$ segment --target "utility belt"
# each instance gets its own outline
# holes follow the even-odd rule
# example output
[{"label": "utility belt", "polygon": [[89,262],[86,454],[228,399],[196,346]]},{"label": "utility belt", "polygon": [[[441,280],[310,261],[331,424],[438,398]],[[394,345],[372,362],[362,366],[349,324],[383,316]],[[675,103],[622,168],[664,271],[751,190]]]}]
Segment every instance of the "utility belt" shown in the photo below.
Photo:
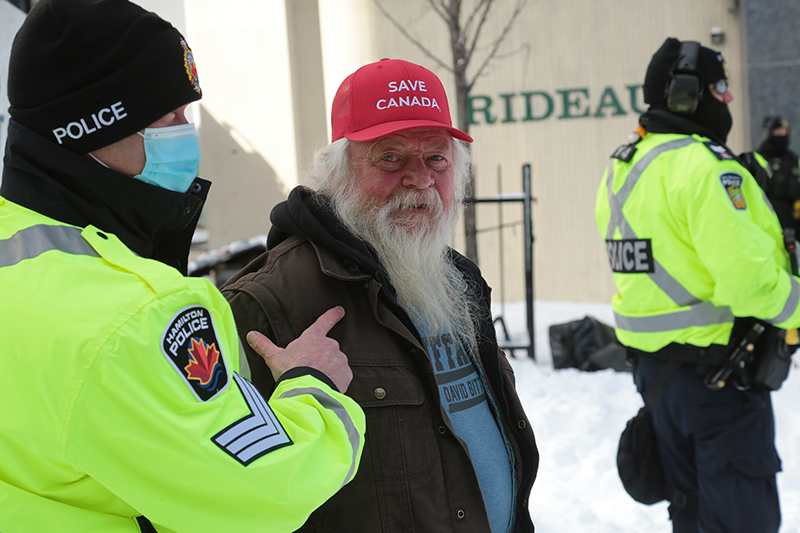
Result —
[{"label": "utility belt", "polygon": [[723,366],[727,360],[731,348],[727,345],[721,345],[713,344],[707,347],[702,347],[689,344],[672,343],[655,352],[648,352],[629,347],[626,348],[626,358],[629,364],[634,364],[641,355],[664,361],[673,360],[680,361],[684,365],[695,366],[697,373],[703,375],[713,368]]},{"label": "utility belt", "polygon": [[646,352],[628,347],[625,355],[631,363],[642,355],[661,360],[675,359],[687,365],[695,366],[697,373],[703,376],[708,387],[713,390],[718,390],[730,384],[740,390],[749,390],[758,391],[779,389],[788,374],[791,363],[791,356],[798,346],[786,344],[786,331],[754,318],[736,318],[729,345],[713,344],[707,347],[703,347],[687,344],[672,343],[655,352]]}]

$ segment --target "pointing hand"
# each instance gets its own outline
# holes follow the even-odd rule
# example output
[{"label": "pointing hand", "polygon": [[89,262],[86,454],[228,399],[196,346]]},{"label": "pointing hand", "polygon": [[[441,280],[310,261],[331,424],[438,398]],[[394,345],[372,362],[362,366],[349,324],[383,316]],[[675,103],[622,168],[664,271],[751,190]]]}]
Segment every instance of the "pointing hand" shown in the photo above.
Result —
[{"label": "pointing hand", "polygon": [[265,361],[276,381],[289,369],[297,367],[311,367],[323,373],[331,379],[340,392],[344,393],[352,380],[352,373],[345,354],[340,351],[338,342],[327,336],[333,326],[341,320],[345,313],[342,307],[337,306],[324,313],[296,339],[287,345],[285,349],[278,347],[266,336],[256,331],[252,331],[247,334],[247,342]]}]

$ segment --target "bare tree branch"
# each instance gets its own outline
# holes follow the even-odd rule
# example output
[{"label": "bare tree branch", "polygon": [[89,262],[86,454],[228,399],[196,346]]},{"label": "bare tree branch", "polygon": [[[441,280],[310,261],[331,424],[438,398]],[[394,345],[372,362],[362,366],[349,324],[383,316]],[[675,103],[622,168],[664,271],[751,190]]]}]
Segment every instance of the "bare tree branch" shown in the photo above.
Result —
[{"label": "bare tree branch", "polygon": [[[483,26],[488,18],[488,14],[492,6],[493,0],[488,0],[481,2],[471,14],[470,19],[476,14],[482,5],[484,6],[481,16],[476,29],[473,35],[472,41],[469,45],[465,56],[468,62],[470,60],[478,41]],[[507,29],[503,30],[507,32]]]},{"label": "bare tree branch", "polygon": [[519,14],[527,2],[527,0],[517,0],[515,8],[508,22],[497,39],[493,42],[492,50],[478,69],[473,77],[469,82],[470,86],[479,78],[491,60],[495,57],[500,46],[510,30]]},{"label": "bare tree branch", "polygon": [[428,0],[428,2],[432,8],[440,17],[446,24],[448,21],[447,8],[444,4],[443,0],[435,1],[437,0]]},{"label": "bare tree branch", "polygon": [[416,46],[427,56],[438,65],[450,72],[453,72],[453,68],[438,58],[420,42],[406,31],[403,27],[381,4],[379,0],[373,0],[373,2],[382,13],[406,38]]},{"label": "bare tree branch", "polygon": [[[469,34],[471,28],[475,17],[481,10],[484,4],[491,4],[492,4],[494,0],[480,0],[473,10],[468,16],[463,26],[465,34]],[[489,7],[488,5],[486,9],[488,11]]]}]

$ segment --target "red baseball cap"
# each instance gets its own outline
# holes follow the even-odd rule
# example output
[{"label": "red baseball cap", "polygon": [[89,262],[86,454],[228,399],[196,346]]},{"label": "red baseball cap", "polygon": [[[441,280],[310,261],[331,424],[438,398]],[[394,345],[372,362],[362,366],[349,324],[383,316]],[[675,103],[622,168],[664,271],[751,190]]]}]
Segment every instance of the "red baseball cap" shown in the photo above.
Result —
[{"label": "red baseball cap", "polygon": [[352,141],[361,142],[369,141],[397,132],[420,128],[433,128],[446,129],[454,138],[472,143],[472,138],[452,125],[446,93],[440,80],[433,72],[421,66],[406,61],[393,59],[383,59],[377,62],[363,66],[344,80],[334,97],[331,116],[333,142],[343,137]]}]

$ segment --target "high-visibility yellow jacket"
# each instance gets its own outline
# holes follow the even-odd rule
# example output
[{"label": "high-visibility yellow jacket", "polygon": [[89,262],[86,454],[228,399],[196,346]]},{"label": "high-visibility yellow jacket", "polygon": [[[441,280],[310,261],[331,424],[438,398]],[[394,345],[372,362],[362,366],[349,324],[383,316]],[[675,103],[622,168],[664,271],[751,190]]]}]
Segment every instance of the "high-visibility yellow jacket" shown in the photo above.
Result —
[{"label": "high-visibility yellow jacket", "polygon": [[634,147],[634,154],[619,149],[612,158],[602,180],[596,199],[596,224],[605,241],[618,293],[612,299],[618,338],[622,344],[653,353],[671,342],[703,346],[728,343],[735,316],[760,318],[784,329],[800,326],[800,283],[788,273],[789,262],[778,220],[755,180],[735,159],[727,148],[699,135],[647,133]]},{"label": "high-visibility yellow jacket", "polygon": [[212,284],[201,278],[186,278],[162,263],[135,255],[112,234],[65,225],[0,197],[0,530],[4,533],[85,532],[139,532],[139,515],[145,515],[159,532],[281,532],[297,530],[312,511],[353,478],[364,445],[365,417],[356,403],[308,372],[299,371],[281,381],[267,402],[241,374],[237,333],[228,304]]}]

